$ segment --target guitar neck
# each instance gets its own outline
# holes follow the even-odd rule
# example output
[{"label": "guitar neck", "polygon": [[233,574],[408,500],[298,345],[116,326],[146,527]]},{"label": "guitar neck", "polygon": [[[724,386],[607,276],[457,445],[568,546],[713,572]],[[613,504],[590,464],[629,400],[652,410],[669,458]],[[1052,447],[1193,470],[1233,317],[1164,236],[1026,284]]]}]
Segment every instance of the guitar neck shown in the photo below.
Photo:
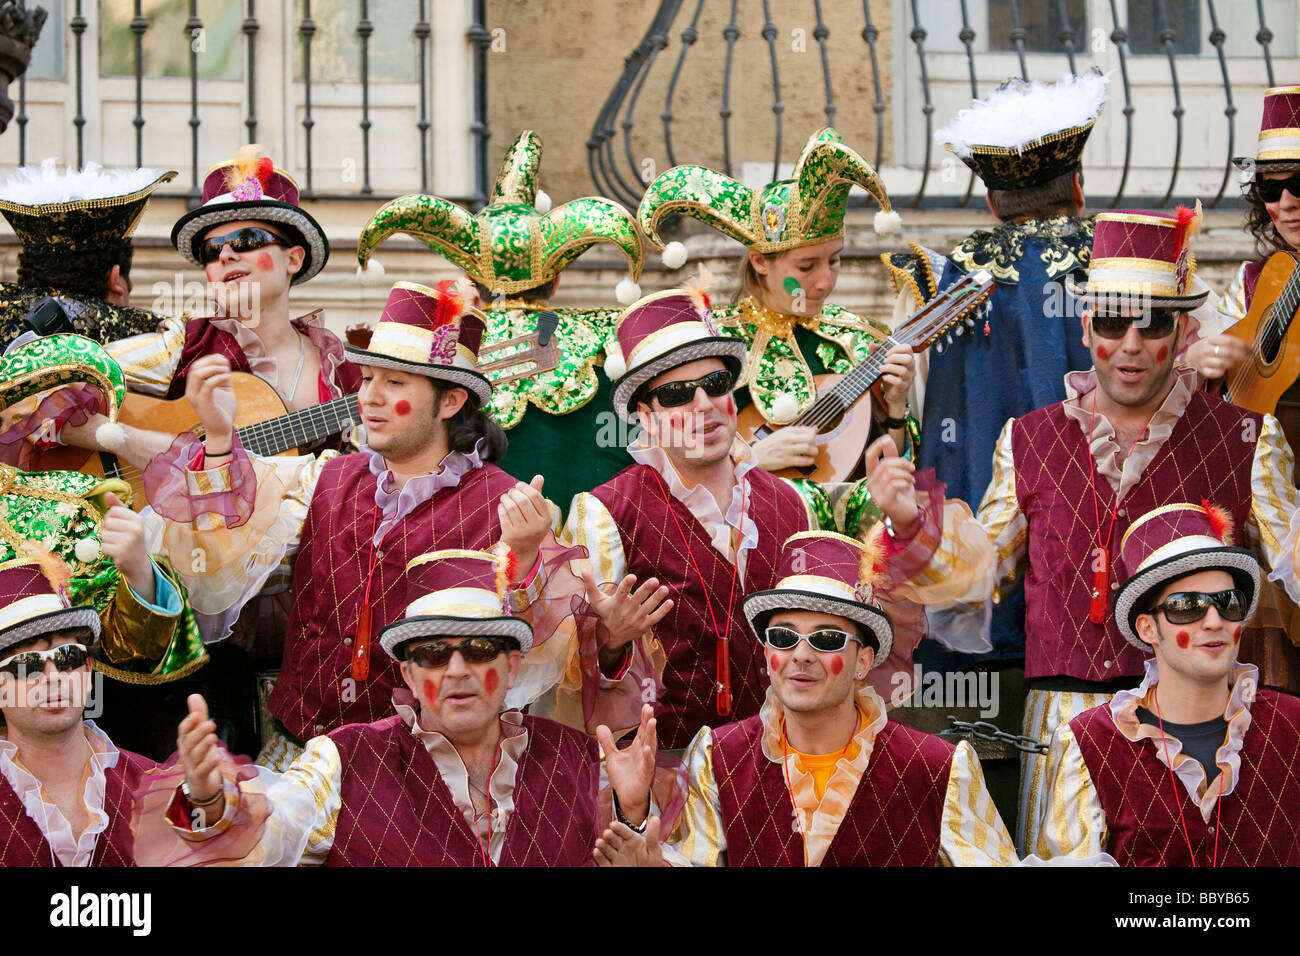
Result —
[{"label": "guitar neck", "polygon": [[905,334],[891,334],[882,340],[868,358],[845,375],[829,392],[841,401],[843,407],[847,408],[859,400],[875,383],[880,377],[889,351],[901,344],[910,344]]},{"label": "guitar neck", "polygon": [[333,400],[252,425],[237,429],[237,434],[242,445],[252,453],[262,456],[274,456],[293,448],[308,446],[361,422],[358,402],[356,395],[346,395]]}]

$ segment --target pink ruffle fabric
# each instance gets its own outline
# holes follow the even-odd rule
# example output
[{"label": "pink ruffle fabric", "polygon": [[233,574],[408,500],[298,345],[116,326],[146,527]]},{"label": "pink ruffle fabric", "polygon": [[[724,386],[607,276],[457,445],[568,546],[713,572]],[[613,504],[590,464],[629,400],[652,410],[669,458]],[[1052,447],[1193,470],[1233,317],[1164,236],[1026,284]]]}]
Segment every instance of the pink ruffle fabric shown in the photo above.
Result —
[{"label": "pink ruffle fabric", "polygon": [[146,468],[143,477],[147,499],[157,512],[170,521],[187,524],[202,516],[220,515],[226,528],[236,528],[246,523],[252,515],[257,492],[257,480],[250,457],[236,436],[232,435],[232,458],[220,471],[229,473],[228,488],[214,488],[206,492],[197,490],[197,476],[203,473],[190,471],[189,466],[204,449],[204,445],[194,432],[186,432],[175,439],[167,451],[155,457]]},{"label": "pink ruffle fabric", "polygon": [[[599,650],[607,644],[610,634],[600,618],[582,595],[576,595],[571,602],[571,611],[578,635],[578,662],[581,672],[581,704],[584,730],[594,735],[598,726],[603,725],[609,728],[615,737],[638,726],[643,704],[663,699],[664,689],[661,677],[667,659],[656,639],[632,641],[631,659],[618,681],[612,681],[599,670]],[[579,682],[571,679],[568,685],[573,686]]]},{"label": "pink ruffle fabric", "polygon": [[83,384],[75,384],[56,389],[20,403],[7,410],[0,426],[0,462],[27,470],[38,470],[41,466],[36,456],[35,441],[54,442],[63,425],[81,426],[94,415],[106,413],[107,407],[102,392],[97,388]]},{"label": "pink ruffle fabric", "polygon": [[138,790],[134,792],[132,829],[135,835],[135,859],[139,866],[195,866],[216,865],[246,859],[258,845],[272,809],[255,767],[246,757],[233,757],[223,751],[222,769],[228,805],[225,815],[214,827],[220,831],[216,836],[200,839],[187,828],[188,821],[181,820],[179,787],[185,778],[184,768],[175,754],[164,764],[145,775]]}]

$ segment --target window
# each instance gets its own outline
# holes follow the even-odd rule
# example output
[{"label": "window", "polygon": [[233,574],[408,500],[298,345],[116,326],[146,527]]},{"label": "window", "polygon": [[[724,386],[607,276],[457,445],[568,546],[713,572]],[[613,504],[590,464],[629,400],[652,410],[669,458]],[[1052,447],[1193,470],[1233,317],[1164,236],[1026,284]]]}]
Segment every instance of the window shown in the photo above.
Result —
[{"label": "window", "polygon": [[[1194,55],[1201,52],[1202,30],[1200,0],[1127,0],[1128,41],[1130,52],[1140,55],[1163,55],[1168,52],[1160,37],[1163,16],[1167,25],[1175,34],[1172,45],[1175,55]],[[1236,5],[1228,4],[1220,12],[1221,17]],[[1225,24],[1221,19],[1220,25],[1226,32],[1234,23]]]},{"label": "window", "polygon": [[[30,79],[62,79],[64,75],[64,40],[67,29],[65,9],[65,0],[41,0],[39,5],[45,8],[48,14],[36,44],[33,48],[29,66],[25,74]],[[10,95],[17,100],[17,92],[15,88]]]},{"label": "window", "polygon": [[[242,35],[240,31],[243,4],[221,0],[198,0],[197,13],[203,28],[190,37],[184,28],[189,16],[189,0],[142,0],[141,13],[150,23],[142,38],[142,70],[145,77],[189,77],[191,48],[198,54],[196,62],[199,78],[213,80],[239,80],[242,76]],[[135,76],[135,35],[129,28],[135,12],[132,0],[99,0],[100,76]]]},{"label": "window", "polygon": [[[370,81],[413,81],[417,80],[418,44],[412,29],[419,15],[416,0],[369,0],[367,15],[374,29],[368,40],[368,72]],[[360,5],[352,0],[315,0],[312,6],[312,18],[316,28],[311,43],[311,70],[313,82],[359,82],[361,41],[356,31],[360,16]],[[303,49],[304,42],[299,30],[303,17],[303,0],[295,0],[292,28],[295,38],[294,77],[300,81],[304,79]],[[436,16],[436,2],[432,9]]]},{"label": "window", "polygon": [[[1015,51],[1017,47],[1010,36],[1017,20],[1011,15],[1014,2],[1020,27],[1026,31],[1024,46],[1026,52],[1056,53],[1065,50],[1061,38],[1065,25],[1061,17],[1061,3],[1039,0],[988,0],[988,49],[996,51]],[[1086,47],[1089,35],[1085,0],[1068,0],[1065,4],[1069,27],[1074,32],[1073,47],[1077,52]]]}]

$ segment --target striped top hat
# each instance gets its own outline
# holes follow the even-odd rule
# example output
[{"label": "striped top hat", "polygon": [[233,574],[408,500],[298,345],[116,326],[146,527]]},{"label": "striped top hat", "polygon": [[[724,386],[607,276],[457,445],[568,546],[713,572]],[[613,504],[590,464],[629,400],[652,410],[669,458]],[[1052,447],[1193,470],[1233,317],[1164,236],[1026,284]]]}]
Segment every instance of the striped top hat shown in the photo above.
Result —
[{"label": "striped top hat", "polygon": [[323,229],[299,204],[299,188],[288,172],[274,166],[270,158],[260,155],[260,146],[250,145],[241,148],[234,159],[214,166],[205,175],[200,206],[186,213],[174,225],[171,238],[174,246],[188,262],[203,268],[199,252],[203,236],[211,227],[224,223],[244,220],[263,222],[285,233],[292,242],[305,248],[303,267],[291,278],[291,284],[299,284],[313,277],[323,269],[328,259],[329,245]]},{"label": "striped top hat", "polygon": [[1286,86],[1266,89],[1256,155],[1252,157],[1237,157],[1232,160],[1238,167],[1248,170],[1254,168],[1262,172],[1288,172],[1300,170],[1300,86]]},{"label": "striped top hat", "polygon": [[485,315],[470,305],[466,290],[453,280],[444,280],[436,289],[409,282],[398,282],[392,288],[382,314],[365,349],[348,343],[344,349],[355,364],[384,367],[423,375],[465,388],[482,406],[491,399],[491,383],[475,366],[485,327]]},{"label": "striped top hat", "polygon": [[413,559],[406,567],[407,586],[411,597],[403,617],[384,629],[380,637],[381,646],[396,660],[404,660],[406,648],[412,641],[440,637],[498,636],[513,639],[525,654],[532,646],[532,629],[528,623],[506,611],[506,595],[514,577],[513,554],[504,550],[499,553],[465,550],[445,550],[428,553]]},{"label": "striped top hat", "polygon": [[720,334],[709,318],[708,299],[702,292],[672,289],[645,296],[624,310],[616,321],[617,350],[607,358],[605,367],[614,383],[611,399],[615,412],[629,423],[637,424],[636,405],[639,394],[647,383],[667,371],[703,358],[719,358],[738,378],[745,359],[746,347],[743,341]]},{"label": "striped top hat", "polygon": [[1206,570],[1219,569],[1227,571],[1247,596],[1248,608],[1247,619],[1255,613],[1261,578],[1260,564],[1250,551],[1233,545],[1233,519],[1225,509],[1203,500],[1202,504],[1182,503],[1164,505],[1140,517],[1125,533],[1120,546],[1121,571],[1129,575],[1117,592],[1115,618],[1124,639],[1149,654],[1153,647],[1138,636],[1135,625],[1138,614],[1145,613],[1163,588],[1177,579]]},{"label": "striped top hat", "polygon": [[73,628],[88,628],[92,633],[91,645],[98,640],[100,629],[99,615],[92,606],[72,606],[66,593],[71,571],[59,557],[41,549],[35,559],[25,558],[0,564],[0,654],[19,644],[48,634]]},{"label": "striped top hat", "polygon": [[791,536],[783,545],[778,568],[779,580],[774,588],[749,594],[744,599],[743,610],[760,642],[768,622],[775,613],[792,609],[816,611],[847,618],[861,625],[865,636],[875,647],[873,668],[881,665],[890,655],[893,641],[893,625],[889,616],[873,600],[872,582],[876,575],[880,558],[873,547],[853,538],[830,532],[803,532]]},{"label": "striped top hat", "polygon": [[1189,311],[1204,303],[1209,291],[1195,276],[1196,262],[1190,248],[1190,240],[1202,220],[1199,200],[1194,209],[1179,206],[1173,213],[1136,210],[1102,212],[1096,218],[1090,268],[1086,285],[1067,278],[1066,285],[1071,295],[1084,301],[1090,309],[1117,307],[1166,308]]}]

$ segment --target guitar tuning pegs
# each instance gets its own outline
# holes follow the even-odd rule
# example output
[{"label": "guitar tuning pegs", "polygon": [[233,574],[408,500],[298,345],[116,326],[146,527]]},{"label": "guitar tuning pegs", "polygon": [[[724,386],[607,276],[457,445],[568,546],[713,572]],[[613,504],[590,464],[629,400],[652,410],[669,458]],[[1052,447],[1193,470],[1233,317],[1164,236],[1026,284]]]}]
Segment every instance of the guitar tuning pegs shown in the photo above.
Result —
[{"label": "guitar tuning pegs", "polygon": [[936,340],[933,347],[936,353],[942,354],[944,350],[944,343],[940,340]]},{"label": "guitar tuning pegs", "polygon": [[950,332],[945,338],[945,345],[952,345],[952,335]]},{"label": "guitar tuning pegs", "polygon": [[964,326],[967,328],[973,329],[975,325],[975,318],[968,316],[964,321]]}]

